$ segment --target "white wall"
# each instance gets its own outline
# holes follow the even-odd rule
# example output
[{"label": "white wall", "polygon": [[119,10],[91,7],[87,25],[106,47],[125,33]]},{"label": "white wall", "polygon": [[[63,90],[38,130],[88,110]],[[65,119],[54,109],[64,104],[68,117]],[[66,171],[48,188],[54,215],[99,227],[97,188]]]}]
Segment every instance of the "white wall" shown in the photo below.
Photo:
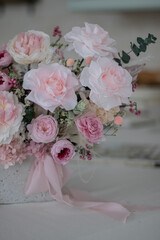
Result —
[{"label": "white wall", "polygon": [[17,33],[31,29],[39,30],[44,31],[50,35],[52,34],[53,27],[59,24],[64,33],[70,31],[73,26],[78,25],[82,26],[83,22],[87,21],[91,23],[96,23],[100,25],[109,32],[112,37],[117,40],[117,45],[119,50],[123,49],[128,51],[130,41],[135,41],[136,37],[139,36],[145,37],[149,32],[155,34],[158,38],[157,44],[149,47],[148,55],[154,58],[148,62],[147,67],[149,69],[160,69],[160,12],[127,13],[115,12],[86,12],[76,13],[70,12],[67,8],[67,0],[42,0],[35,6],[35,12],[29,12],[26,5],[15,5],[7,6],[5,11],[2,13],[0,13],[0,44],[7,42],[11,38]]}]

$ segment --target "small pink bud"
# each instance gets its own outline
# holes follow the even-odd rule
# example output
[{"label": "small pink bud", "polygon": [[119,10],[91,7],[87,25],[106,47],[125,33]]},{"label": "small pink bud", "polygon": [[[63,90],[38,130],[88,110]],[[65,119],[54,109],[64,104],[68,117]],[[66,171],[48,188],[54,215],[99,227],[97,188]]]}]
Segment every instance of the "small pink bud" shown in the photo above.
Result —
[{"label": "small pink bud", "polygon": [[68,59],[66,63],[67,67],[72,67],[74,64],[74,59],[70,59],[72,58]]},{"label": "small pink bud", "polygon": [[87,57],[85,60],[86,64],[89,65],[90,65],[91,61],[92,61],[92,57]]},{"label": "small pink bud", "polygon": [[115,116],[114,123],[117,125],[122,125],[123,121],[123,118],[121,116],[117,116],[116,118]]}]

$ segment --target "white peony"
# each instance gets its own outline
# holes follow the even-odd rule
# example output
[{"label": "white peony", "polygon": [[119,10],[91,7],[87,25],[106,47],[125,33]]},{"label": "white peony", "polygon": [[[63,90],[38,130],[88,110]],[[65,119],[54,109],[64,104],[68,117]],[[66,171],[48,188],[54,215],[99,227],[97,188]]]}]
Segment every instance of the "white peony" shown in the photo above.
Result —
[{"label": "white peony", "polygon": [[16,62],[24,65],[36,62],[40,62],[44,60],[46,57],[48,53],[50,45],[50,39],[49,35],[48,35],[43,32],[31,30],[25,33],[23,32],[17,35],[11,40],[9,42],[7,46],[7,50]]},{"label": "white peony", "polygon": [[0,145],[5,144],[9,144],[12,140],[13,136],[18,132],[23,118],[23,105],[18,102],[18,98],[11,92],[4,91],[0,91]]},{"label": "white peony", "polygon": [[93,24],[85,23],[85,27],[73,27],[71,32],[67,33],[64,37],[65,39],[69,44],[68,50],[70,50],[74,49],[81,57],[85,58],[90,57],[109,56],[114,57],[117,53],[117,49],[115,48],[116,42],[114,39],[110,38],[109,34],[102,28],[98,25],[97,24]]},{"label": "white peony", "polygon": [[113,60],[106,58],[99,58],[95,61],[92,61],[89,67],[85,67],[82,72],[81,75],[80,81],[83,86],[88,87],[91,89],[90,96],[90,100],[100,107],[103,108],[108,111],[112,108],[119,106],[120,106],[124,103],[128,103],[128,97],[130,97],[132,93],[132,78],[128,71],[121,67]]}]

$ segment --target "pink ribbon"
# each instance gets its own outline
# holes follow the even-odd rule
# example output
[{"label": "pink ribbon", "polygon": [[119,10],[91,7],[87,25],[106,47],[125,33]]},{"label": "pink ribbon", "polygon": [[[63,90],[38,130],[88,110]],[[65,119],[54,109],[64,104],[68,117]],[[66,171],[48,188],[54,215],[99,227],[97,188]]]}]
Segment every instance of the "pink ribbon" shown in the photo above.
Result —
[{"label": "pink ribbon", "polygon": [[66,203],[70,206],[74,206],[79,207],[86,209],[91,209],[103,213],[116,220],[121,221],[125,223],[127,218],[130,214],[129,210],[134,211],[138,210],[139,211],[154,210],[158,208],[156,207],[136,206],[131,206],[123,204],[123,207],[121,204],[113,202],[98,202],[90,200],[90,198],[87,192],[83,191],[64,189],[68,192],[64,194],[62,191],[62,188],[69,178],[71,174],[64,166],[56,164],[52,158],[49,154],[44,154],[40,159],[36,159],[33,164],[32,168],[29,175],[25,191],[25,195],[42,192],[49,191],[53,198],[60,202]]}]

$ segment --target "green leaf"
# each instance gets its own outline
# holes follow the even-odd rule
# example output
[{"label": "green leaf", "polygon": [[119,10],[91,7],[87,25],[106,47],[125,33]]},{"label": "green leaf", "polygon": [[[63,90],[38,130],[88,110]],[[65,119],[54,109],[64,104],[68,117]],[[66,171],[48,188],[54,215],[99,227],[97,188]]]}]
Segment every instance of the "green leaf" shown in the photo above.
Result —
[{"label": "green leaf", "polygon": [[158,39],[152,34],[148,34],[148,36],[151,40],[152,38],[152,42],[153,40],[154,42]]},{"label": "green leaf", "polygon": [[142,51],[140,52],[145,52],[147,48],[146,45],[147,44],[140,44],[139,49]]},{"label": "green leaf", "polygon": [[139,56],[140,52],[140,50],[136,45],[131,43],[131,48],[135,55],[138,56]]},{"label": "green leaf", "polygon": [[141,46],[141,44],[145,44],[145,40],[139,37],[137,37],[137,41]]},{"label": "green leaf", "polygon": [[34,106],[32,105],[30,106],[28,106],[25,110],[25,114],[23,120],[26,125],[30,124],[30,123],[35,116]]},{"label": "green leaf", "polygon": [[76,109],[74,109],[73,112],[75,115],[81,114],[82,112]]},{"label": "green leaf", "polygon": [[59,112],[58,111],[54,113],[54,117],[57,121],[59,117]]},{"label": "green leaf", "polygon": [[118,66],[122,66],[121,60],[118,58],[114,58],[114,60],[120,65]]},{"label": "green leaf", "polygon": [[84,111],[86,105],[84,101],[82,100],[80,100],[77,105],[76,108],[78,110],[82,112]]},{"label": "green leaf", "polygon": [[71,111],[69,111],[68,114],[68,118],[70,119],[74,119],[74,113]]},{"label": "green leaf", "polygon": [[147,38],[144,40],[146,40],[148,44],[155,43],[157,39],[154,35],[149,33]]},{"label": "green leaf", "polygon": [[122,61],[126,64],[129,63],[130,59],[130,56],[124,51],[122,51],[122,58],[121,56]]}]

